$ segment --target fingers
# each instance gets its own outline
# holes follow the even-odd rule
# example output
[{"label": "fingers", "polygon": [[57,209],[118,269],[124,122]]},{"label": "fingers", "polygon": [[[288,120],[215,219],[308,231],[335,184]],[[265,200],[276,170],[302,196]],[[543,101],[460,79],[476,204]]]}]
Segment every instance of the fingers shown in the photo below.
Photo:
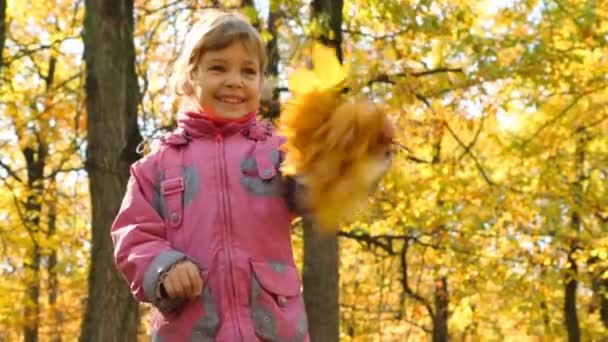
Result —
[{"label": "fingers", "polygon": [[200,295],[202,291],[202,285],[203,283],[200,274],[199,268],[193,263],[189,261],[186,261],[174,266],[168,273],[163,282],[166,291],[169,298],[184,298],[193,299]]},{"label": "fingers", "polygon": [[163,285],[165,289],[166,295],[167,293],[168,298],[176,298],[177,296],[177,291],[175,281],[172,276],[170,278],[168,274],[167,276],[163,281]]},{"label": "fingers", "polygon": [[192,291],[191,295],[193,296],[190,298],[195,298],[201,295],[202,291],[203,283],[198,267],[197,267],[193,265],[194,267],[189,268],[189,278],[191,286]]},{"label": "fingers", "polygon": [[180,272],[176,273],[176,276],[177,280],[181,286],[181,290],[179,293],[179,297],[191,299],[192,297],[192,285],[190,281],[190,278],[188,268],[185,264],[184,266],[180,267]]}]

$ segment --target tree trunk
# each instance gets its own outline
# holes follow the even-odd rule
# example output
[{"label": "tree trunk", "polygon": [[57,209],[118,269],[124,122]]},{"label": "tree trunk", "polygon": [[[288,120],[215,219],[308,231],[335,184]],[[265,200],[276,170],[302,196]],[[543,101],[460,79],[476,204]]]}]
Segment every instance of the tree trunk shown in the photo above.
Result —
[{"label": "tree trunk", "polygon": [[[268,72],[271,76],[278,77],[278,71],[280,56],[279,52],[278,39],[278,31],[276,26],[276,22],[279,16],[279,11],[280,9],[277,3],[271,1],[267,28],[272,38],[268,41],[267,45],[268,63]],[[277,95],[278,98],[278,92]]]},{"label": "tree trunk", "polygon": [[23,330],[24,338],[24,342],[34,342],[38,341],[39,321],[40,307],[39,303],[40,289],[40,247],[35,241],[29,249],[26,259],[25,272],[26,276],[25,280],[27,289],[26,292],[26,299],[24,311],[25,323]]},{"label": "tree trunk", "polygon": [[[448,308],[449,302],[448,281],[445,275],[441,276],[435,275],[434,303],[434,314],[432,317],[433,328],[432,329],[432,338],[433,342],[443,342],[448,341],[449,337],[448,323],[449,313]],[[432,149],[432,164],[438,168],[441,162],[442,141],[444,134],[444,119],[436,116],[432,120],[431,127],[434,127]],[[442,208],[444,205],[444,201],[442,198],[443,188],[441,185],[437,192],[436,208]],[[445,226],[440,225],[436,227],[436,231],[441,232],[446,230]],[[439,237],[438,245],[441,245],[446,240]],[[440,271],[436,268],[435,272]]]},{"label": "tree trunk", "polygon": [[[570,247],[567,258],[569,266],[566,268],[564,285],[564,313],[569,342],[576,342],[580,341],[580,328],[577,313],[576,295],[578,283],[578,266],[574,257],[574,254],[578,248],[578,241],[574,239],[570,242]],[[571,218],[571,228],[578,237],[581,227],[580,207],[582,202],[582,184],[586,177],[584,171],[585,153],[586,131],[583,129],[578,131],[576,144],[575,159],[576,157],[577,176],[576,181],[573,185],[573,204]]]},{"label": "tree trunk", "polygon": [[131,163],[137,160],[136,147],[141,140],[137,124],[137,109],[138,87],[135,69],[135,53],[133,39],[134,20],[133,15],[133,0],[85,0],[84,42],[85,46],[88,138],[86,168],[89,175],[92,213],[92,244],[87,305],[80,337],[80,341],[136,341],[139,315],[138,305],[131,295],[126,283],[115,267],[113,259],[113,247],[110,235],[110,227],[120,205],[129,175],[128,170]]},{"label": "tree trunk", "polygon": [[[261,31],[261,23],[259,15],[257,15],[257,11],[255,5],[254,0],[242,0],[239,9],[245,11],[245,13],[255,15],[252,17],[253,16],[248,16],[248,18],[250,22],[256,29],[256,30]],[[221,7],[219,6],[213,5],[216,7]]]},{"label": "tree trunk", "polygon": [[5,0],[0,0],[0,72],[1,72],[4,64],[3,61],[3,53],[5,44],[6,30],[6,11],[7,1]]},{"label": "tree trunk", "polygon": [[[547,301],[547,297],[545,295],[541,295],[539,305],[541,312],[542,319],[543,323],[544,333],[547,337],[552,334],[551,319],[551,315],[552,313],[549,308],[549,305]],[[545,279],[547,275],[546,268],[541,268],[540,272],[539,279]]]},{"label": "tree trunk", "polygon": [[[278,76],[279,60],[278,33],[276,25],[276,22],[279,15],[279,7],[277,3],[270,1],[270,12],[269,12],[267,28],[272,37],[267,44],[268,66],[267,70],[269,75],[278,81]],[[272,91],[270,98],[264,99],[262,103],[262,113],[264,117],[274,119],[280,115],[280,94],[276,86]]]},{"label": "tree trunk", "polygon": [[[26,299],[24,305],[24,318],[23,337],[25,342],[33,342],[38,341],[38,335],[40,324],[40,298],[41,288],[40,279],[41,263],[44,252],[42,241],[43,235],[41,224],[42,206],[45,189],[45,178],[44,171],[49,151],[48,145],[42,132],[44,126],[34,124],[29,129],[29,133],[35,137],[35,143],[30,143],[21,150],[25,159],[27,174],[27,187],[29,191],[25,201],[25,211],[22,220],[32,244],[27,247],[24,263],[24,279],[26,290]],[[48,97],[54,80],[56,61],[55,55],[50,55],[47,75],[38,74],[45,80],[46,93]],[[49,221],[49,226],[55,223]],[[47,238],[50,231],[47,229]],[[55,186],[52,181],[50,186]]]},{"label": "tree trunk", "polygon": [[600,301],[600,315],[604,328],[608,329],[608,297],[607,299],[608,291],[608,279],[600,279],[599,281],[600,285],[599,289]]},{"label": "tree trunk", "polygon": [[343,0],[315,0],[312,2],[313,12],[313,16],[319,23],[323,30],[320,36],[315,38],[325,45],[328,46],[335,47],[337,56],[340,62],[343,62],[343,55],[341,47],[342,43],[342,23],[343,17],[342,13],[343,9]]},{"label": "tree trunk", "polygon": [[[48,302],[51,313],[51,330],[49,338],[51,342],[61,342],[61,330],[63,322],[61,315],[61,310],[58,310],[57,305],[58,290],[59,284],[58,276],[56,267],[58,262],[57,255],[57,249],[53,248],[49,253],[47,270],[48,274]],[[47,235],[47,239],[50,241],[56,233],[57,211],[57,200],[49,200],[49,223]],[[54,179],[52,179],[49,188],[52,193],[52,198],[57,199],[58,194],[56,190],[56,184]]]},{"label": "tree trunk", "polygon": [[[595,312],[599,307],[600,317],[601,321],[605,329],[608,329],[608,298],[606,297],[608,294],[608,279],[606,279],[602,276],[608,271],[608,267],[601,267],[603,261],[597,257],[591,257],[587,262],[588,267],[594,266],[596,270],[591,274],[592,282],[592,288],[593,294],[591,304]],[[601,231],[604,232],[608,230],[608,220],[603,220],[602,225],[603,225]],[[600,265],[597,265],[598,261]]]},{"label": "tree trunk", "polygon": [[319,235],[319,230],[310,219],[304,219],[304,258],[303,275],[304,295],[311,337],[311,341],[319,341],[328,342],[339,341],[339,294],[338,271],[338,240],[337,235]]},{"label": "tree trunk", "polygon": [[568,255],[568,262],[571,264],[566,273],[565,285],[564,312],[569,342],[576,342],[580,341],[580,331],[576,307],[576,295],[578,282],[576,278],[578,269],[576,262],[572,256],[575,249],[572,248]]},{"label": "tree trunk", "polygon": [[24,342],[34,342],[38,340],[40,306],[39,302],[40,292],[40,272],[41,250],[39,238],[40,230],[41,201],[43,192],[44,168],[48,153],[48,149],[45,143],[40,140],[38,135],[36,150],[30,146],[23,148],[23,154],[26,162],[27,174],[27,187],[31,193],[26,197],[24,222],[32,244],[27,249],[24,266],[25,272],[26,296],[24,311],[25,324],[23,331]]},{"label": "tree trunk", "polygon": [[444,276],[436,280],[434,297],[435,309],[435,317],[433,327],[432,336],[433,342],[443,342],[448,341],[448,303],[449,305],[448,296],[448,288],[447,277]]},{"label": "tree trunk", "polygon": [[[311,341],[315,342],[319,341],[328,342],[339,341],[339,282],[338,239],[337,235],[318,236],[318,229],[310,219],[305,216],[304,221],[304,257],[303,276],[304,296],[309,322]],[[341,40],[342,6],[343,0],[314,0],[312,4],[312,14],[315,19],[323,23],[324,18],[329,18],[330,25],[326,25],[324,32],[321,36],[316,38],[327,45],[335,48],[338,58],[342,63]],[[329,39],[333,35],[334,39]]]}]

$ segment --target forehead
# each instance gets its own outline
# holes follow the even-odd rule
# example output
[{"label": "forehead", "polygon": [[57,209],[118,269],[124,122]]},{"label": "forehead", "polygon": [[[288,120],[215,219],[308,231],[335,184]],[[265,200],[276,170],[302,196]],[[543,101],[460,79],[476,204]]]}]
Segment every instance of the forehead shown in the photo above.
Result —
[{"label": "forehead", "polygon": [[252,48],[247,42],[236,41],[223,48],[210,50],[206,51],[202,56],[201,62],[205,63],[206,62],[219,61],[241,63],[246,63],[257,64],[261,62]]}]

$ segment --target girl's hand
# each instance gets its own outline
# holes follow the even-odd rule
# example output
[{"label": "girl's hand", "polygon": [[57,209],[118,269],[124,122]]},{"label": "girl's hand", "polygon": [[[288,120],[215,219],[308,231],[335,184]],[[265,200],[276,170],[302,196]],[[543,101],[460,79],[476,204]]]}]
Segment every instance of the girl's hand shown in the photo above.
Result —
[{"label": "girl's hand", "polygon": [[202,291],[203,283],[198,266],[190,261],[183,261],[172,267],[167,273],[162,282],[162,285],[166,293],[169,298],[184,298],[193,299],[201,295]]}]

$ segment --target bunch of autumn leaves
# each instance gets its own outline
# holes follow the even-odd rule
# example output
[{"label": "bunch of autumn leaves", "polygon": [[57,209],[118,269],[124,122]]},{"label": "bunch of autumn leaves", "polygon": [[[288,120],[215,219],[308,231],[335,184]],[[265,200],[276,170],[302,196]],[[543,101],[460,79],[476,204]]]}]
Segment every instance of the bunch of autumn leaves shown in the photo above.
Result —
[{"label": "bunch of autumn leaves", "polygon": [[394,130],[385,112],[378,106],[369,100],[355,98],[344,93],[346,70],[342,67],[331,49],[316,45],[312,56],[314,68],[310,70],[306,69],[296,71],[289,77],[289,88],[293,95],[287,104],[279,122],[279,130],[288,140],[282,147],[286,152],[286,159],[282,167],[283,174],[297,176],[299,182],[307,188],[309,205],[311,212],[321,229],[327,232],[336,232],[339,228],[339,224],[350,217],[367,202],[368,195],[391,164],[389,156],[394,136]]}]

